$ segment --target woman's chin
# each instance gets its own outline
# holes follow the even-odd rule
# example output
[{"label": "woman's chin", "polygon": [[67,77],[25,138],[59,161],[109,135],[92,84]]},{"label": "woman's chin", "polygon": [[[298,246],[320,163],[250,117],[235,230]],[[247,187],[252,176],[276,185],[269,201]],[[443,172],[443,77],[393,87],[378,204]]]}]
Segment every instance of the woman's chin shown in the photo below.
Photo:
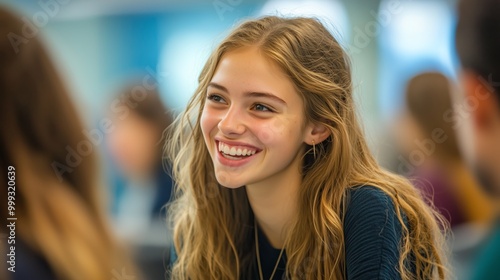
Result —
[{"label": "woman's chin", "polygon": [[243,187],[243,185],[231,185],[229,184],[227,185],[219,182],[219,184],[223,187],[230,189],[237,189]]},{"label": "woman's chin", "polygon": [[245,185],[245,183],[240,180],[237,180],[236,176],[232,175],[229,173],[225,171],[216,171],[216,179],[218,183],[222,186],[226,188],[232,189],[236,189],[241,187]]}]

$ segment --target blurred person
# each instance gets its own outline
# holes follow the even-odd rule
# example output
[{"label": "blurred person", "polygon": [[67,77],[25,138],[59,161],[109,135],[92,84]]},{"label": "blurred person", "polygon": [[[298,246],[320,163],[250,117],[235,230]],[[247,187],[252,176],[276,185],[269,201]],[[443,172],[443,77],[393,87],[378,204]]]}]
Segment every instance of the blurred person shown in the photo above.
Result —
[{"label": "blurred person", "polygon": [[[0,117],[2,121],[0,139],[0,169],[6,174],[9,166],[15,167],[15,234],[15,243],[1,247],[11,251],[10,245],[15,247],[15,273],[7,272],[5,279],[23,280],[42,279],[86,280],[91,279],[108,280],[124,272],[137,276],[123,251],[111,235],[104,213],[97,170],[97,158],[90,143],[83,133],[83,124],[55,67],[38,37],[23,38],[24,27],[20,17],[0,7]],[[2,191],[1,219],[7,221],[6,187]],[[12,39],[22,40],[20,44],[14,47]],[[79,155],[79,163],[75,153],[85,149],[85,153]],[[2,179],[3,186],[7,186],[7,179]]]},{"label": "blurred person", "polygon": [[477,224],[486,224],[491,220],[493,211],[491,202],[479,187],[465,163],[459,149],[455,130],[452,123],[445,118],[445,114],[452,111],[452,91],[456,90],[450,80],[442,74],[435,72],[425,72],[411,78],[406,87],[404,112],[398,120],[395,135],[404,156],[400,165],[401,171],[406,172],[405,176],[411,178],[414,183],[449,222],[452,228],[460,225]]},{"label": "blurred person", "polygon": [[150,231],[152,224],[161,220],[163,221],[166,216],[165,212],[161,216],[161,211],[171,197],[173,183],[162,158],[162,134],[172,120],[156,89],[150,89],[139,84],[126,87],[117,97],[118,103],[112,108],[111,117],[113,128],[112,132],[106,135],[106,143],[112,160],[118,170],[114,180],[114,198],[113,209],[115,224],[118,233],[126,238],[133,239],[142,238],[144,234]]},{"label": "blurred person", "polygon": [[497,218],[491,229],[490,236],[483,246],[481,254],[477,259],[473,279],[498,279],[500,263],[500,219],[498,215],[498,199],[500,195],[500,51],[500,0],[464,0],[459,3],[458,16],[458,22],[455,41],[458,55],[462,66],[461,80],[465,94],[461,98],[454,121],[463,133],[463,142],[462,148],[466,157],[482,186],[496,201]]},{"label": "blurred person", "polygon": [[442,233],[436,221],[439,215],[426,205],[413,186],[406,179],[383,170],[376,162],[369,151],[357,120],[352,93],[351,72],[347,55],[336,40],[319,21],[309,18],[283,18],[270,16],[243,22],[224,39],[208,59],[199,77],[199,85],[186,110],[175,122],[167,142],[168,155],[173,159],[174,178],[178,187],[178,196],[170,207],[173,218],[175,248],[172,252],[171,279],[442,279],[446,279],[445,256],[441,248]]}]

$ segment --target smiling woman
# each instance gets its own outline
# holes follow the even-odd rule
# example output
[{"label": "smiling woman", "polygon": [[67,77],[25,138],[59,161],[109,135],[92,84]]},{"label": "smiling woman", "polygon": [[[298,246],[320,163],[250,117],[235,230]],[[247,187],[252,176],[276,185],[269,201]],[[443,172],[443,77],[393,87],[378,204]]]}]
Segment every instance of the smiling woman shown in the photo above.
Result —
[{"label": "smiling woman", "polygon": [[382,170],[370,154],[357,121],[352,98],[351,76],[347,56],[335,39],[317,20],[306,18],[266,17],[245,22],[235,29],[210,56],[199,78],[199,86],[185,111],[170,129],[167,152],[173,162],[173,170],[177,183],[177,200],[170,207],[174,228],[174,247],[169,273],[173,279],[445,279],[445,267],[441,248],[443,236],[436,220],[442,219],[423,202],[419,194],[405,179]]}]

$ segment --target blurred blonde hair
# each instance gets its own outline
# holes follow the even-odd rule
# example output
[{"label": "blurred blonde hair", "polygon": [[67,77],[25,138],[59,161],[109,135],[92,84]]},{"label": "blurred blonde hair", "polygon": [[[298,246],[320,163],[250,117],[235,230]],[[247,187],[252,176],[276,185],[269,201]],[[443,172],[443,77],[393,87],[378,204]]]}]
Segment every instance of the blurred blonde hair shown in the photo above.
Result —
[{"label": "blurred blonde hair", "polygon": [[[228,35],[210,56],[199,77],[199,85],[183,114],[178,117],[169,132],[170,136],[166,146],[167,153],[173,162],[173,171],[178,187],[177,194],[178,198],[170,207],[174,228],[174,243],[178,258],[171,272],[174,279],[240,279],[248,276],[254,263],[253,218],[244,187],[237,189],[230,189],[220,186],[215,179],[213,166],[200,129],[200,116],[204,106],[207,87],[223,55],[233,50],[248,46],[257,46],[265,56],[278,65],[290,78],[305,103],[304,113],[308,121],[323,124],[330,131],[331,137],[316,146],[316,161],[309,145],[304,157],[302,188],[299,195],[299,215],[291,226],[285,247],[288,259],[287,266],[287,276],[292,279],[345,279],[345,266],[343,216],[347,192],[355,186],[369,185],[374,186],[388,195],[394,203],[398,219],[403,224],[399,269],[403,279],[445,279],[444,257],[442,252],[443,236],[435,219],[440,217],[423,202],[419,194],[406,179],[382,170],[371,155],[366,144],[354,110],[350,68],[347,56],[339,44],[318,20],[307,18],[292,18],[288,19],[271,16],[244,22]],[[413,265],[417,274],[410,269]]]},{"label": "blurred blonde hair", "polygon": [[[15,213],[18,218],[16,226],[18,237],[46,261],[59,279],[77,280],[88,279],[112,279],[114,269],[120,273],[124,267],[130,273],[135,273],[135,269],[112,237],[106,223],[102,201],[102,195],[99,191],[97,168],[97,157],[93,146],[88,154],[82,155],[80,163],[70,166],[67,161],[68,157],[67,146],[77,150],[79,144],[88,141],[83,133],[84,128],[69,95],[52,62],[38,38],[33,37],[22,43],[17,52],[9,39],[12,34],[22,34],[23,22],[6,10],[0,8],[0,34],[3,34],[0,44],[0,117],[2,121],[0,142],[0,167],[3,172],[7,172],[7,166],[14,166],[16,176]],[[57,174],[53,167],[55,163],[66,166],[66,170]],[[7,216],[6,207],[2,207],[1,214],[3,220]]]}]

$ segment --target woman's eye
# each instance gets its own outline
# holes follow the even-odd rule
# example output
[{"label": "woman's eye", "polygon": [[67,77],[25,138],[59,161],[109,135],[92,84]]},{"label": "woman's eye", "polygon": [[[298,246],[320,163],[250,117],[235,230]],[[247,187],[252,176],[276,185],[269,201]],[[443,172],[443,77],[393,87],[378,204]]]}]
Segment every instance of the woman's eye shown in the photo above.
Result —
[{"label": "woman's eye", "polygon": [[260,104],[255,104],[253,107],[254,110],[264,112],[275,112],[272,109],[264,105]]},{"label": "woman's eye", "polygon": [[207,96],[207,100],[208,99],[217,103],[225,103],[225,101],[221,96],[213,94],[211,94]]}]

